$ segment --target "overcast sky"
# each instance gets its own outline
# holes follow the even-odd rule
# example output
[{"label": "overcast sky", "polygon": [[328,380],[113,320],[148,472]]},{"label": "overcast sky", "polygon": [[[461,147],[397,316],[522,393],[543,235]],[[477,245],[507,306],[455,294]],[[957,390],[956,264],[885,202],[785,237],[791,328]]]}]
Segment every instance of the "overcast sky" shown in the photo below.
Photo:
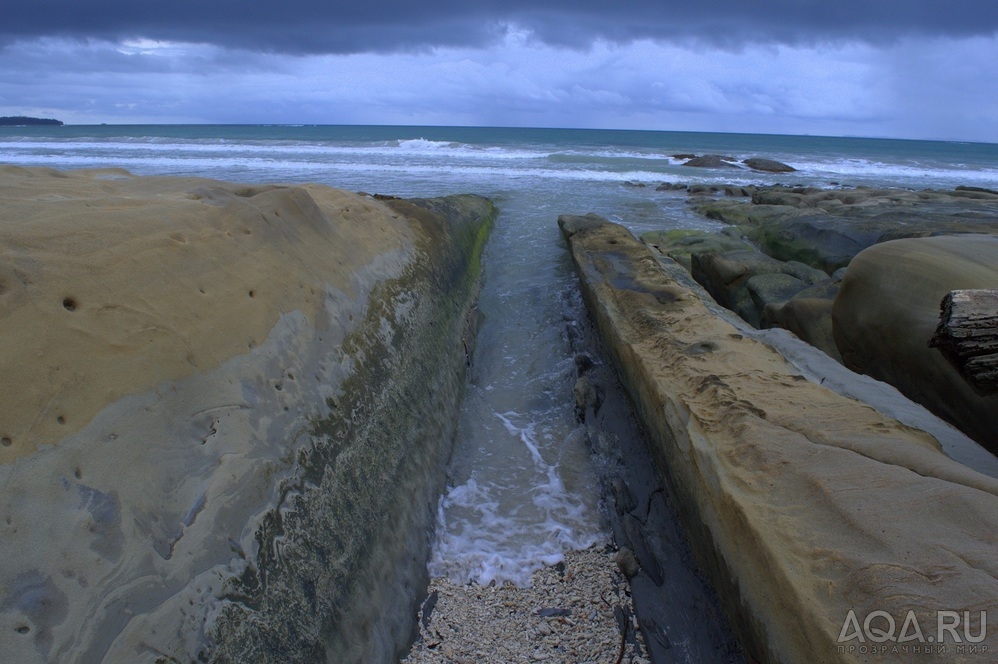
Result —
[{"label": "overcast sky", "polygon": [[460,0],[170,0],[164,3],[117,0],[7,0],[0,16],[0,115],[54,116],[68,123],[288,123],[472,125],[616,128],[939,138],[998,142],[998,0]]}]

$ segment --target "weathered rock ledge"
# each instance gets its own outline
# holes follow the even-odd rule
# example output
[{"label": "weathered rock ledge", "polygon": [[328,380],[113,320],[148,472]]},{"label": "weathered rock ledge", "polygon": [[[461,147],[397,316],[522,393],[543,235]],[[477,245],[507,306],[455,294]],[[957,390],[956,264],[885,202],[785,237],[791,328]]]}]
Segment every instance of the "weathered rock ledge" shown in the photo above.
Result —
[{"label": "weathered rock ledge", "polygon": [[482,251],[495,213],[490,201],[473,195],[421,200],[381,200],[320,186],[248,186],[191,178],[137,177],[119,170],[65,172],[0,166],[0,590],[0,660],[14,662],[303,661],[392,661],[411,643],[437,497],[442,487],[467,357]]},{"label": "weathered rock ledge", "polygon": [[[761,662],[910,661],[913,646],[946,647],[946,661],[974,661],[998,651],[998,635],[991,623],[981,641],[971,643],[964,637],[981,635],[982,612],[998,611],[998,560],[994,555],[998,530],[998,482],[944,456],[934,438],[804,378],[771,347],[744,336],[712,312],[690,291],[668,276],[655,257],[624,228],[594,216],[559,218],[581,281],[584,298],[651,439],[656,462],[673,489],[700,564],[710,575],[746,651]],[[883,610],[896,622],[895,641],[859,642],[855,629],[843,629],[851,610],[861,628],[866,617]],[[969,619],[967,632],[960,631],[964,652],[946,631],[943,644],[936,640],[938,611],[954,611]],[[914,626],[901,629],[911,611],[923,636],[898,643],[898,634],[913,635]]]},{"label": "weathered rock ledge", "polygon": [[[978,394],[939,352],[928,347],[940,313],[940,302],[953,289],[998,289],[998,194],[980,189],[908,191],[900,189],[756,187],[751,191],[711,185],[711,191],[700,192],[701,185],[691,185],[685,190],[695,196],[689,200],[701,215],[734,224],[717,233],[683,230],[648,232],[641,238],[664,255],[680,262],[716,301],[758,328],[782,327],[856,371],[887,382],[958,427],[994,453],[998,453],[998,396]],[[701,196],[724,192],[724,199]],[[729,200],[751,195],[751,201]]]}]

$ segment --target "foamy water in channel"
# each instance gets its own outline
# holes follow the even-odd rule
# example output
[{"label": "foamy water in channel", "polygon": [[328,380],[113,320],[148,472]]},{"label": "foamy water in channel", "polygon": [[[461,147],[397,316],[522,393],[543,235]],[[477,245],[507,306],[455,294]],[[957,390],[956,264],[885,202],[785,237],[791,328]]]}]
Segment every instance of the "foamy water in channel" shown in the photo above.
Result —
[{"label": "foamy water in channel", "polygon": [[[527,583],[534,568],[558,561],[567,549],[583,548],[605,537],[594,473],[575,414],[572,390],[576,372],[567,332],[583,315],[576,279],[556,224],[558,214],[596,212],[637,232],[676,227],[715,229],[720,226],[689,213],[682,193],[655,191],[658,182],[762,184],[831,184],[924,188],[963,185],[998,187],[998,145],[681,133],[446,128],[328,127],[59,127],[55,128],[0,128],[0,163],[64,168],[123,167],[137,174],[189,175],[247,182],[317,182],[349,190],[417,197],[473,192],[494,198],[501,211],[486,251],[480,309],[484,316],[471,366],[446,493],[441,497],[430,572],[460,581]],[[797,166],[799,172],[775,176],[739,169],[706,170],[685,168],[671,154],[690,152],[777,159]]]}]

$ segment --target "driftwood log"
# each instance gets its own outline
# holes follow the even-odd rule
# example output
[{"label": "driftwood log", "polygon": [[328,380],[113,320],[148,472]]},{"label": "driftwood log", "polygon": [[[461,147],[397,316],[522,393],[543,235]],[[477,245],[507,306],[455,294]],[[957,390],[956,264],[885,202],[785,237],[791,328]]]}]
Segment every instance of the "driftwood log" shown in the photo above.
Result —
[{"label": "driftwood log", "polygon": [[957,369],[967,382],[981,395],[988,395],[998,392],[998,289],[953,290],[942,299],[940,321],[928,346],[938,348]]}]

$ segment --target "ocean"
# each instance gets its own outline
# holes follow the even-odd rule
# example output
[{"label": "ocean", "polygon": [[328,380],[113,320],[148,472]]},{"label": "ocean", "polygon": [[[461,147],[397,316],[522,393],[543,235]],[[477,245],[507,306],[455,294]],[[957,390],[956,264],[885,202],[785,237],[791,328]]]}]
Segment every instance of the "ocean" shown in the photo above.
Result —
[{"label": "ocean", "polygon": [[[558,561],[567,549],[584,548],[607,537],[588,451],[575,416],[572,391],[575,375],[570,328],[584,317],[575,276],[556,225],[557,215],[596,212],[637,232],[670,228],[717,229],[719,225],[689,212],[683,192],[655,190],[660,182],[942,188],[965,185],[998,189],[998,144],[820,137],[635,131],[436,127],[283,126],[102,126],[0,127],[0,163],[62,169],[116,167],[140,174],[199,176],[232,181],[280,183],[316,182],[349,190],[416,198],[471,192],[491,197],[502,210],[487,249],[480,309],[484,315],[461,413],[455,452],[448,471],[448,491],[441,498],[430,572],[460,581],[528,583],[533,569]],[[686,167],[673,155],[689,153],[776,159],[796,167],[795,173],[773,175],[740,168],[700,169]]]}]

